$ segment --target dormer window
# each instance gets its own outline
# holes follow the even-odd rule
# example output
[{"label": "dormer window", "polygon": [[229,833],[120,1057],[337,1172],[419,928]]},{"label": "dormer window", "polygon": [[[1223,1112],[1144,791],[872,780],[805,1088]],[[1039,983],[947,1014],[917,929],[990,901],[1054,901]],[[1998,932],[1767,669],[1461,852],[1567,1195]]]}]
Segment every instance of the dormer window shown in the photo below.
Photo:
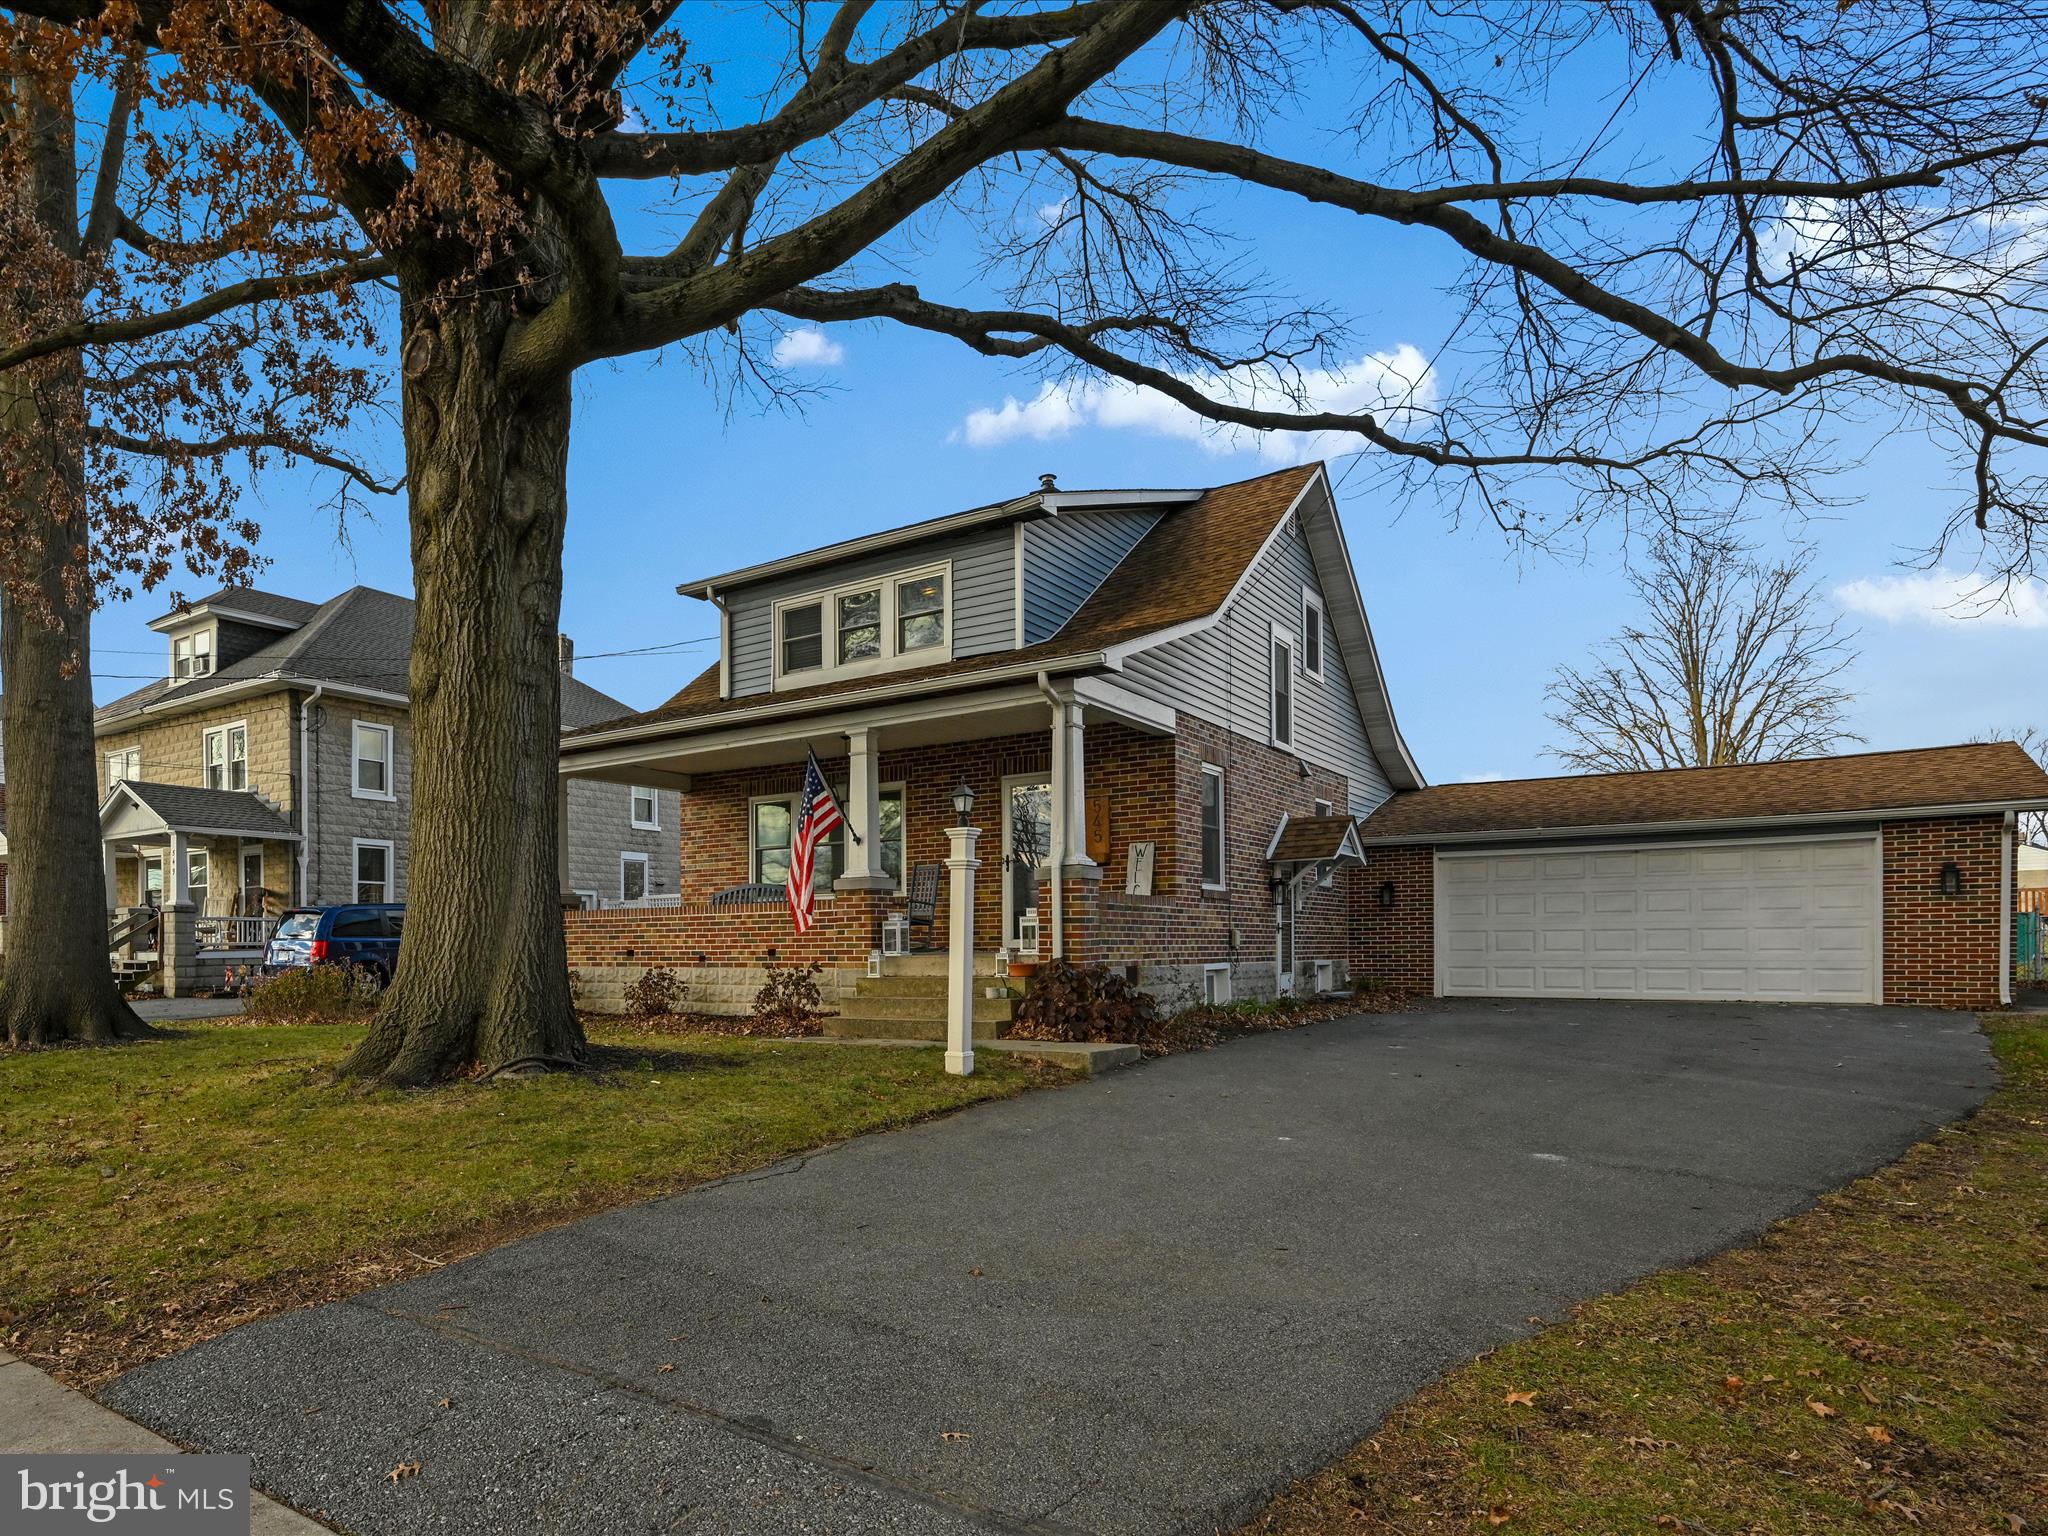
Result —
[{"label": "dormer window", "polygon": [[947,659],[950,654],[950,566],[942,565],[865,580],[784,600],[775,605],[776,678],[779,686],[795,686]]},{"label": "dormer window", "polygon": [[199,630],[189,635],[176,638],[173,642],[173,679],[179,681],[210,675],[212,671],[212,634],[210,630]]}]

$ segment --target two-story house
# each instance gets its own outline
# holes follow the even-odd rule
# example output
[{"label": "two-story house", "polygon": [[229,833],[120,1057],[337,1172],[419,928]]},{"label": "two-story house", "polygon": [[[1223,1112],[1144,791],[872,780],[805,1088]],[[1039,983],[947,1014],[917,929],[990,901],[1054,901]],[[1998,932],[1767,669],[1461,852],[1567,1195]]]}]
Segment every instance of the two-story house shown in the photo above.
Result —
[{"label": "two-story house", "polygon": [[[321,604],[250,588],[225,589],[151,622],[165,642],[166,675],[97,710],[103,850],[110,908],[131,909],[188,901],[198,914],[198,942],[214,951],[247,949],[260,941],[265,920],[289,905],[406,900],[413,749],[406,695],[415,606],[405,597],[359,585]],[[677,795],[653,785],[589,783],[573,786],[569,802],[571,888],[591,905],[673,899],[678,880]],[[628,707],[573,677],[573,651],[565,636],[559,643],[564,727],[620,716]]]},{"label": "two-story house", "polygon": [[[572,921],[572,964],[591,982],[653,961],[694,969],[700,1006],[739,1000],[768,959],[819,960],[842,976],[866,962],[881,918],[904,907],[906,871],[944,860],[956,785],[971,786],[982,837],[977,929],[982,948],[1135,966],[1142,985],[1173,1001],[1273,995],[1341,981],[1348,951],[1340,870],[1361,863],[1354,820],[1420,779],[1395,723],[1325,473],[1313,465],[1212,489],[1061,492],[1050,481],[1032,494],[684,584],[680,592],[716,604],[722,635],[720,660],[657,710],[564,735],[563,773],[653,781],[681,792],[681,908],[652,922]],[[772,891],[742,892],[786,879],[793,804],[806,751],[840,787],[849,825],[816,867],[820,921],[799,939]]]},{"label": "two-story house", "polygon": [[[1331,988],[1353,975],[1421,994],[1995,1005],[2011,996],[2016,816],[2048,806],[2048,773],[2010,741],[1707,768],[1425,786],[1397,727],[1326,472],[1316,464],[1209,489],[1036,492],[683,584],[720,613],[721,657],[659,709],[565,733],[562,775],[678,791],[682,858],[678,902],[666,911],[572,913],[568,954],[597,1007],[651,964],[678,968],[698,1009],[743,1008],[768,963],[820,962],[849,1033],[929,1032],[930,978],[867,968],[885,924],[933,887],[962,784],[982,833],[975,930],[981,950],[1119,965],[1169,1004]],[[794,804],[807,751],[839,788],[849,825],[815,865],[818,922],[799,937],[783,905]]]}]

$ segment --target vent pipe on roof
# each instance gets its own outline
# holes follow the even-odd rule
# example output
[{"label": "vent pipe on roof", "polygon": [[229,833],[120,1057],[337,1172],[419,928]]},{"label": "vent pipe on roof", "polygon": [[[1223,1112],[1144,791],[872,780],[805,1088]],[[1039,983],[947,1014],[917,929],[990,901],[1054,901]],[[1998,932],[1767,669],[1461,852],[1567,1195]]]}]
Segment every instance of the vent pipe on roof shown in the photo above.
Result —
[{"label": "vent pipe on roof", "polygon": [[574,677],[574,644],[570,636],[557,633],[557,653],[558,669],[562,675]]},{"label": "vent pipe on roof", "polygon": [[1057,491],[1056,478],[1056,473],[1043,473],[1039,476],[1041,493],[1051,493]]}]

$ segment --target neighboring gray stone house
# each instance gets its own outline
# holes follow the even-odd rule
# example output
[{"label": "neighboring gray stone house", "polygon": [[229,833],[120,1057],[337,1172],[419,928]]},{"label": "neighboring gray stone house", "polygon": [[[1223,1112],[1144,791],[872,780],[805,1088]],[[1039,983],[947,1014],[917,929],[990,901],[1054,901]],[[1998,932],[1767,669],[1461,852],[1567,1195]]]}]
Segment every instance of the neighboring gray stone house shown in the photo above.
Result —
[{"label": "neighboring gray stone house", "polygon": [[[320,604],[247,588],[223,590],[150,624],[167,639],[168,674],[96,711],[109,905],[120,908],[188,898],[199,911],[202,943],[245,948],[266,918],[291,905],[407,899],[412,752],[407,695],[414,604],[402,596],[359,586]],[[677,795],[623,784],[582,782],[567,786],[569,865],[576,889],[592,906],[673,897],[678,887]],[[561,641],[563,728],[572,729],[628,714],[629,707],[575,679],[567,637]]]}]

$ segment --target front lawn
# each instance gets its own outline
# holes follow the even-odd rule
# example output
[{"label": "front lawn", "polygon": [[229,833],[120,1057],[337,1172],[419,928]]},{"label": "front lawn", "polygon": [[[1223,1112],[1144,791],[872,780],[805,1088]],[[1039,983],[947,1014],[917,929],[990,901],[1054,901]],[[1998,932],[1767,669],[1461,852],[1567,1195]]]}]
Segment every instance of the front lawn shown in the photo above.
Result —
[{"label": "front lawn", "polygon": [[939,1051],[595,1032],[610,1069],[595,1078],[552,1077],[415,1094],[357,1092],[329,1081],[329,1070],[361,1035],[358,1027],[183,1026],[174,1037],[127,1047],[0,1054],[0,1315],[9,1350],[84,1385],[267,1313],[352,1293],[571,1217],[768,1163],[806,1149],[1065,1078],[1065,1073],[986,1052],[969,1080],[944,1075]]},{"label": "front lawn", "polygon": [[1915,1147],[1904,1159],[1773,1228],[1762,1242],[1579,1307],[1570,1320],[1456,1370],[1397,1410],[1370,1441],[1279,1498],[1245,1530],[1273,1536],[1328,1536],[1332,1533],[1662,1533],[2014,1533],[2048,1530],[2048,1020],[2013,1018],[1988,1023],[2006,1084],[1978,1116]]}]

